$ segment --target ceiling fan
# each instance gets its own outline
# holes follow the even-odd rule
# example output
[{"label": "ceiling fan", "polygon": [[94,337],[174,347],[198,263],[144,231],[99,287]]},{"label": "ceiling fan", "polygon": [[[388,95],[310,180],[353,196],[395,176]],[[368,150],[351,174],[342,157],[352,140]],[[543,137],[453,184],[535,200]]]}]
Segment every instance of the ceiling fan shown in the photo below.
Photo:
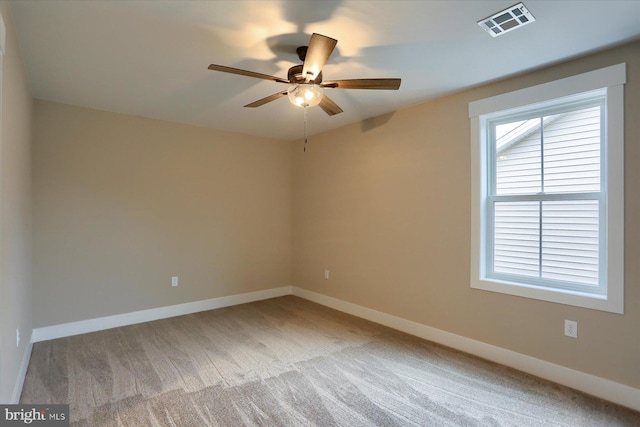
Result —
[{"label": "ceiling fan", "polygon": [[338,105],[322,92],[324,88],[335,89],[360,89],[393,90],[399,89],[401,82],[401,78],[376,78],[341,80],[323,81],[322,69],[337,44],[337,40],[317,33],[313,33],[308,46],[301,46],[296,49],[296,53],[303,64],[294,66],[289,69],[287,79],[241,69],[219,65],[211,64],[207,69],[273,81],[290,85],[287,90],[281,91],[246,105],[245,107],[255,108],[285,96],[288,96],[292,104],[302,107],[308,107],[318,105],[330,116],[344,112]]}]

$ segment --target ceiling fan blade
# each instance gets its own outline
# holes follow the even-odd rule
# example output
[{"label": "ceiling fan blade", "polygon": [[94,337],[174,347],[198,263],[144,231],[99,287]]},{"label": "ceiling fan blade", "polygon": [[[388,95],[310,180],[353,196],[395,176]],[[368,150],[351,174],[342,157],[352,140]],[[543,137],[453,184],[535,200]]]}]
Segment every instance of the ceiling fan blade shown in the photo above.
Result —
[{"label": "ceiling fan blade", "polygon": [[317,78],[329,57],[333,51],[337,43],[337,40],[317,33],[313,33],[307,50],[303,66],[303,75],[307,81],[313,80]]},{"label": "ceiling fan blade", "polygon": [[287,94],[286,90],[285,92],[279,92],[261,99],[253,102],[244,106],[245,107],[255,108],[265,104],[273,101],[287,95]]},{"label": "ceiling fan blade", "polygon": [[318,105],[330,116],[338,114],[344,111],[338,106],[338,105],[325,95],[324,95]]},{"label": "ceiling fan blade", "polygon": [[289,83],[289,81],[283,78],[278,77],[255,72],[244,70],[236,68],[219,65],[212,64],[207,68],[210,70],[219,71],[234,74],[257,78],[262,79],[269,80],[277,82],[285,83]]},{"label": "ceiling fan blade", "polygon": [[361,79],[339,80],[328,81],[321,84],[324,87],[342,89],[363,89],[386,90],[398,90],[401,83],[401,78],[373,78],[371,79]]}]

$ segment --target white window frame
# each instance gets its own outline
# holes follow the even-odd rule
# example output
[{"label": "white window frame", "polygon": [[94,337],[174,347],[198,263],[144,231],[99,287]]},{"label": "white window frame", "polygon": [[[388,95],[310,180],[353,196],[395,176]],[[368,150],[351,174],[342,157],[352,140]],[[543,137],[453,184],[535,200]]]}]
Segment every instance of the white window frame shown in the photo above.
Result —
[{"label": "white window frame", "polygon": [[[471,231],[471,287],[477,289],[622,314],[624,310],[624,85],[626,81],[626,64],[622,63],[593,71],[469,103],[469,116],[471,120],[471,149],[472,171],[471,212],[472,216]],[[595,90],[606,95],[604,152],[601,185],[605,202],[604,222],[606,241],[600,243],[606,245],[604,252],[606,272],[602,286],[604,294],[562,289],[496,279],[487,277],[487,262],[486,245],[487,233],[488,159],[487,121],[500,115],[513,114],[535,108],[543,108],[569,97],[591,96]]]}]

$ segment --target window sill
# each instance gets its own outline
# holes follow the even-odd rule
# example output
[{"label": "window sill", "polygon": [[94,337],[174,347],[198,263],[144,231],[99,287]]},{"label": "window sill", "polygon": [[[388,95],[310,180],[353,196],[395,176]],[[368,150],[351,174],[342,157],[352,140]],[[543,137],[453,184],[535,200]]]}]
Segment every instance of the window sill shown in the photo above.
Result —
[{"label": "window sill", "polygon": [[550,302],[604,311],[619,314],[623,314],[623,299],[611,295],[607,298],[605,295],[591,294],[568,290],[548,288],[525,284],[515,283],[493,279],[472,279],[470,288],[511,295]]}]

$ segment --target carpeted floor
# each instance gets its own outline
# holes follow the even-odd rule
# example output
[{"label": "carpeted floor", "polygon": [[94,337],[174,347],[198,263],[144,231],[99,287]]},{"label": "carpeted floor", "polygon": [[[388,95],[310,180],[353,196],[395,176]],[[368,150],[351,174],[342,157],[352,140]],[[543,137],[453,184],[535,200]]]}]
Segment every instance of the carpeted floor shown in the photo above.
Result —
[{"label": "carpeted floor", "polygon": [[396,426],[640,426],[640,413],[606,402],[514,370],[335,311],[293,296],[288,296],[248,304],[38,343],[34,345],[20,403],[70,403],[71,425],[104,426],[228,426],[251,425],[296,426]]}]

